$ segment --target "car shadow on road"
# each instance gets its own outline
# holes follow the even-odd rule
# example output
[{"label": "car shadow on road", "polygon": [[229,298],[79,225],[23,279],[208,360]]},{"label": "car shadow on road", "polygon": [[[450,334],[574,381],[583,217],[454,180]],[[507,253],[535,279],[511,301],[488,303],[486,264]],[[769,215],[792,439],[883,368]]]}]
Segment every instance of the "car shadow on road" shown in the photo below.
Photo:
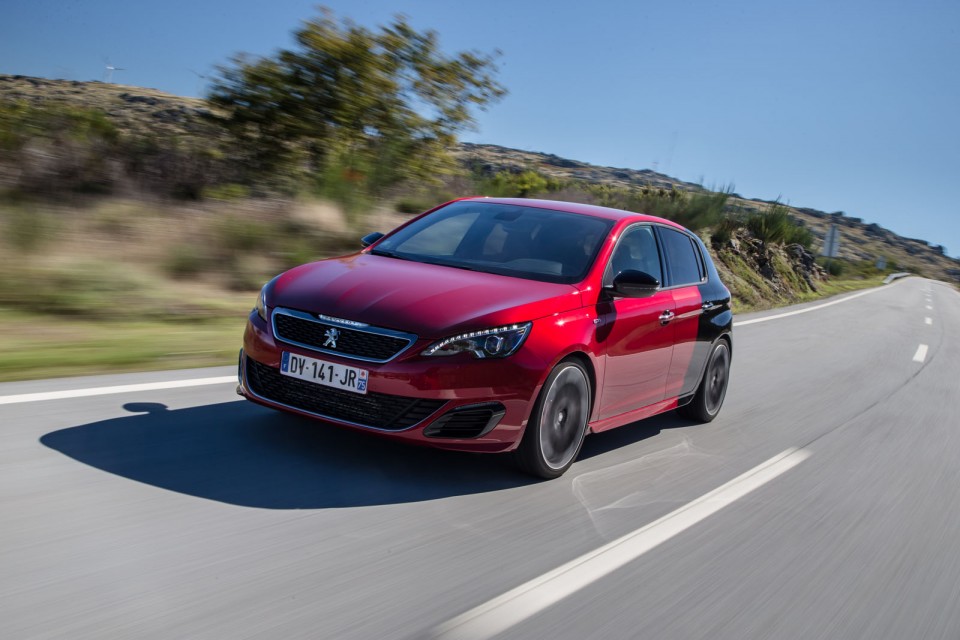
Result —
[{"label": "car shadow on road", "polygon": [[674,412],[668,412],[611,430],[591,435],[585,440],[577,460],[584,460],[620,449],[660,434],[663,430],[696,426],[690,420],[680,417]]},{"label": "car shadow on road", "polygon": [[[139,482],[188,495],[246,507],[277,509],[319,509],[406,503],[515,488],[540,482],[518,471],[506,456],[443,451],[385,440],[372,435],[326,426],[311,420],[280,413],[246,402],[232,402],[173,410],[157,403],[127,403],[123,408],[133,414],[51,432],[39,439],[44,445],[89,466]],[[580,460],[602,455],[659,434],[661,430],[690,424],[670,414],[586,438]]]},{"label": "car shadow on road", "polygon": [[515,470],[503,456],[442,451],[384,440],[371,435],[325,426],[314,421],[280,413],[245,402],[231,402],[170,411],[163,404],[131,403],[123,406],[131,415],[59,430],[40,437],[41,444],[85,464],[136,481],[193,496],[247,507],[277,509],[318,509],[405,503],[513,488],[537,482]]}]

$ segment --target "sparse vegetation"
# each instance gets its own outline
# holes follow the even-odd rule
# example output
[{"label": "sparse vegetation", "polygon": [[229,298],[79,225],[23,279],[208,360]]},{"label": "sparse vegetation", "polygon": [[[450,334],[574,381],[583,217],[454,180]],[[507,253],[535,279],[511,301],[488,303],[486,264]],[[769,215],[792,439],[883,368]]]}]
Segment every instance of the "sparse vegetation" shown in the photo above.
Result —
[{"label": "sparse vegetation", "polygon": [[[0,338],[0,379],[233,362],[245,316],[260,285],[271,276],[294,265],[357,249],[357,238],[372,230],[384,230],[453,197],[480,195],[561,199],[649,213],[677,221],[707,238],[738,313],[878,283],[885,272],[900,270],[960,279],[960,263],[944,256],[944,247],[899,237],[860,218],[743,199],[730,188],[708,189],[651,171],[597,167],[551,155],[456,142],[455,135],[472,123],[474,110],[494,103],[503,95],[492,56],[471,52],[448,55],[440,52],[436,33],[415,31],[403,17],[374,31],[322,14],[297,30],[295,47],[263,59],[239,58],[221,72],[209,100],[184,99],[148,89],[0,75],[0,318],[8,329]],[[810,251],[833,223],[842,229],[841,258],[815,261]],[[888,269],[878,271],[872,260],[887,255]]]},{"label": "sparse vegetation", "polygon": [[746,218],[745,225],[755,237],[766,243],[799,244],[807,248],[811,247],[813,243],[813,235],[809,230],[796,222],[785,206],[777,202],[770,206],[767,211],[757,211],[752,213]]}]

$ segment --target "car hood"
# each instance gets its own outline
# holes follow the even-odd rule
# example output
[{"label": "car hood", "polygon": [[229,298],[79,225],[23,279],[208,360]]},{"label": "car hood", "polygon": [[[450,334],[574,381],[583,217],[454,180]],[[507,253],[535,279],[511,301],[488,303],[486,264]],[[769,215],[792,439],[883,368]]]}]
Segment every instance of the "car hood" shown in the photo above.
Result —
[{"label": "car hood", "polygon": [[362,253],[299,266],[279,276],[268,293],[268,304],[317,313],[413,333],[425,338],[437,339],[461,332],[528,321],[581,307],[580,290],[571,285],[549,283],[402,260]]}]

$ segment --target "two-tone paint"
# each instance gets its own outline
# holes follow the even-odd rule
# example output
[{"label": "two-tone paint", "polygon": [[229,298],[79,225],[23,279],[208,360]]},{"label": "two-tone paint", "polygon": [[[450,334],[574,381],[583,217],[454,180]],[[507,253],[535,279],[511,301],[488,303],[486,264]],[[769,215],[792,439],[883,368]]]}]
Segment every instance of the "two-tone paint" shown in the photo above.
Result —
[{"label": "two-tone paint", "polygon": [[[303,265],[278,276],[264,290],[268,315],[276,306],[335,317],[417,335],[417,341],[399,356],[385,363],[372,363],[307,349],[277,340],[271,325],[253,311],[248,319],[240,362],[240,393],[254,402],[346,427],[378,433],[384,437],[449,449],[488,452],[510,451],[518,445],[541,388],[553,367],[566,358],[576,358],[586,367],[593,392],[590,431],[604,431],[675,408],[688,401],[701,378],[710,349],[717,340],[731,340],[730,294],[719,278],[702,242],[677,224],[659,218],[595,206],[535,200],[484,199],[489,202],[548,209],[604,218],[613,224],[585,278],[576,284],[558,284],[421,263],[370,254],[376,243],[355,254]],[[315,415],[271,402],[251,392],[244,365],[246,357],[277,369],[283,350],[369,370],[368,391],[417,398],[441,399],[447,402],[435,415],[404,431],[386,431]],[[690,236],[698,248],[704,272],[701,282],[686,286],[671,286],[666,267],[663,286],[648,298],[615,297],[604,285],[604,273],[622,232],[636,224],[670,227]],[[434,342],[460,333],[532,321],[531,331],[520,349],[508,358],[479,360],[468,354],[428,358],[420,353]],[[423,434],[429,425],[452,410],[498,400],[505,410],[493,428],[477,438],[439,439]]]}]

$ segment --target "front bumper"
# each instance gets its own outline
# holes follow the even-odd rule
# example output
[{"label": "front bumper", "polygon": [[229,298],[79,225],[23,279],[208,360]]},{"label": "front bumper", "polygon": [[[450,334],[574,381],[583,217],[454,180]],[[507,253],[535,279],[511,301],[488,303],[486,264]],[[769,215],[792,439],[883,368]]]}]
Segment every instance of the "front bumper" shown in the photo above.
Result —
[{"label": "front bumper", "polygon": [[[246,328],[239,366],[239,393],[253,402],[339,426],[375,433],[383,437],[446,449],[482,452],[509,451],[517,446],[543,379],[550,365],[527,353],[520,352],[503,360],[475,360],[469,355],[429,359],[418,355],[427,343],[416,345],[400,358],[383,364],[363,363],[274,341],[270,327],[252,314]],[[368,392],[364,395],[329,388],[279,374],[280,359],[285,351],[369,370]]]}]

